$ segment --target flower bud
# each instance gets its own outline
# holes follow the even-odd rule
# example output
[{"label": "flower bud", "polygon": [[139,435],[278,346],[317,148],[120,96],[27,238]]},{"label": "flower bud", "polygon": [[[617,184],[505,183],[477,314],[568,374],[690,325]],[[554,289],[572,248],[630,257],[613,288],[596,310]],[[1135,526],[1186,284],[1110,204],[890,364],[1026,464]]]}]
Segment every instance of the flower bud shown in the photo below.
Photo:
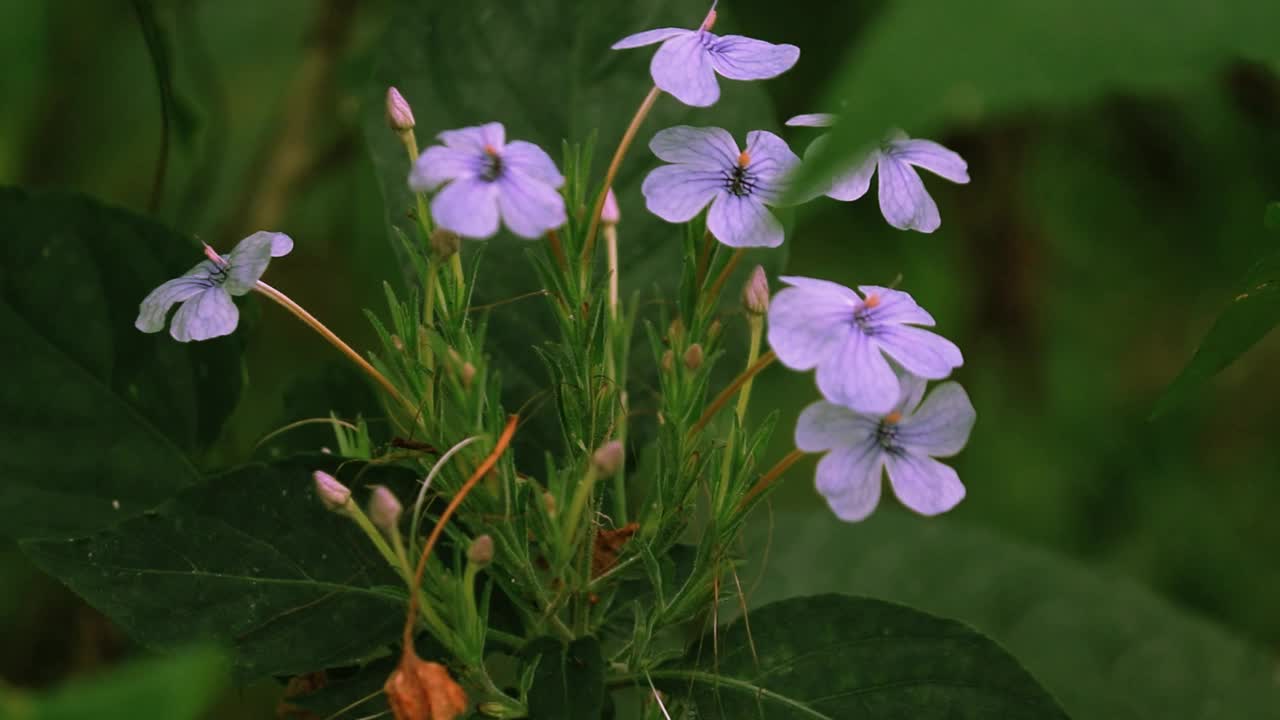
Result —
[{"label": "flower bud", "polygon": [[663,371],[669,371],[672,369],[674,362],[674,355],[672,350],[668,349],[663,354],[661,360],[661,367]]},{"label": "flower bud", "polygon": [[491,536],[485,534],[474,539],[471,543],[467,551],[468,561],[480,567],[484,567],[490,564],[493,560],[495,551],[494,542]]},{"label": "flower bud", "polygon": [[620,468],[624,459],[624,447],[620,441],[612,440],[598,448],[592,456],[592,460],[599,472],[605,475],[612,475]]},{"label": "flower bud", "polygon": [[318,470],[313,473],[313,478],[317,495],[326,508],[333,511],[339,511],[345,508],[350,501],[351,491],[331,475],[323,471]]},{"label": "flower bud", "polygon": [[396,532],[402,511],[402,505],[395,496],[386,486],[379,485],[374,487],[368,510],[368,516],[373,525],[385,533],[390,534]]},{"label": "flower bud", "polygon": [[600,219],[606,225],[616,225],[620,220],[620,212],[612,187],[607,191]]},{"label": "flower bud", "polygon": [[667,339],[670,344],[678,345],[684,334],[685,329],[683,321],[680,317],[676,317],[670,324],[667,331]]},{"label": "flower bud", "polygon": [[702,347],[699,343],[694,343],[688,347],[683,357],[683,361],[686,368],[691,371],[696,371],[702,364],[704,359],[704,355]]},{"label": "flower bud", "polygon": [[757,265],[753,270],[743,289],[742,296],[742,303],[747,312],[754,315],[762,315],[767,312],[770,298],[767,276],[762,266]]},{"label": "flower bud", "polygon": [[441,228],[437,228],[429,237],[429,243],[432,251],[439,259],[447,259],[458,252],[460,247],[460,236],[455,232]]},{"label": "flower bud", "polygon": [[549,518],[555,519],[557,513],[557,503],[554,495],[550,491],[544,492],[542,497],[545,509]]},{"label": "flower bud", "polygon": [[460,370],[460,378],[464,389],[469,389],[477,371],[474,365],[470,361],[464,362]]},{"label": "flower bud", "polygon": [[392,334],[390,337],[391,342],[397,351],[403,352],[405,348],[403,340],[396,334]]},{"label": "flower bud", "polygon": [[720,320],[717,318],[712,320],[711,324],[708,327],[706,335],[709,342],[710,341],[717,339],[723,330],[723,325]]},{"label": "flower bud", "polygon": [[386,94],[386,117],[389,127],[395,131],[401,133],[411,131],[415,126],[415,120],[409,104],[395,87],[389,87]]}]

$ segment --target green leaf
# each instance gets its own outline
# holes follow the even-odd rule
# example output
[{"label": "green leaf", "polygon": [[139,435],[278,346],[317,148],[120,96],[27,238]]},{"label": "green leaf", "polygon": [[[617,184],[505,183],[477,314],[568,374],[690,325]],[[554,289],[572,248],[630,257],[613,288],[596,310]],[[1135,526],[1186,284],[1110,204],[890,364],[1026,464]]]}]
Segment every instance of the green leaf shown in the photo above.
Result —
[{"label": "green leaf", "polygon": [[750,612],[750,631],[741,618],[691,647],[684,668],[653,671],[650,676],[674,694],[689,693],[701,718],[754,718],[815,720],[860,717],[964,720],[968,719],[1049,720],[1067,716],[1016,660],[995,643],[963,624],[879,600],[835,595],[821,595],[781,601]]},{"label": "green leaf", "polygon": [[599,720],[605,701],[604,661],[598,641],[592,637],[579,638],[566,645],[555,638],[543,637],[531,642],[520,654],[537,662],[528,696],[528,709],[531,720]]},{"label": "green leaf", "polygon": [[0,687],[0,718],[7,720],[195,720],[202,717],[226,683],[225,657],[215,650],[205,648],[187,650],[169,657],[148,659],[132,662],[101,676],[72,682],[55,690],[37,695],[27,695]]},{"label": "green leaf", "polygon": [[[1275,60],[1278,56],[1274,27],[1280,27],[1280,4],[1240,0],[1206,3],[1199,0],[1170,0],[1115,3],[1104,0],[989,0],[979,3],[961,3],[950,0],[919,0],[889,3],[837,74],[821,109],[842,111],[826,151],[803,167],[798,183],[804,189],[839,170],[895,126],[919,136],[949,122],[969,121],[1035,107],[1062,108],[1118,91],[1154,92],[1176,89],[1211,77],[1227,63],[1240,57]],[[981,42],[976,42],[973,29],[980,29]]]},{"label": "green leaf", "polygon": [[1269,333],[1280,321],[1280,250],[1276,250],[1261,260],[1251,269],[1228,306],[1218,317],[1189,363],[1160,398],[1152,413],[1152,418],[1161,415],[1184,401],[1211,378],[1238,358]]},{"label": "green leaf", "polygon": [[234,650],[236,679],[302,672],[354,662],[394,640],[405,618],[402,583],[351,520],[326,510],[315,496],[310,473],[317,468],[332,472],[351,488],[358,502],[365,502],[367,484],[388,484],[407,499],[414,475],[403,469],[343,463],[330,456],[316,455],[242,467],[212,478],[151,513],[95,535],[78,539],[25,542],[22,548],[45,571],[63,581],[142,644],[163,650],[198,640],[218,640]]},{"label": "green leaf", "polygon": [[203,343],[179,344],[165,334],[145,335],[132,327],[140,300],[157,285],[188,270],[201,256],[196,243],[147,220],[75,195],[30,193],[0,187],[0,221],[6,229],[0,238],[0,347],[9,348],[5,368],[11,380],[0,387],[0,471],[7,489],[0,497],[0,512],[6,519],[2,532],[16,537],[65,536],[93,531],[151,508],[200,479],[191,457],[215,439],[240,394],[240,341],[233,337]]},{"label": "green leaf", "polygon": [[[752,601],[765,602],[799,593],[842,592],[875,596],[967,622],[1009,649],[1058,699],[1074,720],[1204,720],[1233,718],[1280,719],[1280,692],[1274,679],[1274,660],[1207,623],[1175,609],[1126,579],[1091,573],[1048,554],[1005,542],[985,532],[961,527],[941,518],[925,519],[884,510],[862,524],[844,525],[824,511],[782,513],[776,517],[771,555],[763,576],[743,579],[759,588]],[[760,611],[749,616],[759,641]],[[761,534],[751,544],[758,553],[767,541]]]},{"label": "green leaf", "polygon": [[1280,230],[1280,202],[1270,202],[1266,207],[1264,215],[1264,226],[1271,231]]}]

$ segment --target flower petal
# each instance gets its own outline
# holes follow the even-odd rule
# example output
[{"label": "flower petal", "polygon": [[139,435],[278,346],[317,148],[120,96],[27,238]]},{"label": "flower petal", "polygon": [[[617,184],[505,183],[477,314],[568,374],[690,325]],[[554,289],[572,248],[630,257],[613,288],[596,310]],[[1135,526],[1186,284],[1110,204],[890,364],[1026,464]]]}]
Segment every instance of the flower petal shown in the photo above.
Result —
[{"label": "flower petal", "polygon": [[678,223],[688,222],[695,216],[722,191],[723,181],[718,172],[693,169],[686,165],[666,165],[652,170],[642,183],[642,189],[648,210],[669,222]]},{"label": "flower petal", "polygon": [[539,238],[550,230],[560,227],[567,221],[564,199],[553,186],[535,179],[514,168],[509,168],[498,184],[498,207],[504,224],[515,234],[530,239]]},{"label": "flower petal", "polygon": [[208,261],[203,261],[184,276],[163,283],[148,294],[140,303],[138,316],[135,321],[135,328],[146,333],[153,333],[164,329],[167,314],[175,303],[183,302],[205,290],[215,286],[209,275],[214,265]]},{"label": "flower petal", "polygon": [[737,165],[739,156],[739,148],[729,131],[716,127],[695,127],[682,125],[664,129],[655,134],[649,144],[651,151],[659,158],[669,163],[689,165],[698,169],[714,171],[718,173],[726,171]]},{"label": "flower petal", "polygon": [[475,155],[485,152],[486,147],[491,147],[496,150],[505,147],[505,130],[503,124],[496,122],[491,122],[485,124],[440,132],[437,137],[449,148]]},{"label": "flower petal", "polygon": [[790,175],[800,163],[800,159],[789,147],[783,139],[769,131],[758,130],[748,133],[746,151],[750,159],[748,170],[756,177],[756,184],[752,195],[769,204],[775,203],[785,193],[786,185]]},{"label": "flower petal", "polygon": [[924,403],[912,414],[908,415],[899,423],[897,439],[908,451],[935,457],[946,457],[958,453],[966,444],[976,419],[976,412],[966,392],[958,383],[948,382],[939,385],[930,393]]},{"label": "flower petal", "polygon": [[[782,364],[794,370],[809,370],[827,360],[834,350],[842,344],[846,333],[851,332],[850,319],[853,313],[852,292],[834,283],[812,280],[814,285],[803,284],[781,290],[772,298],[768,311],[768,339],[770,346]],[[782,277],[783,282],[808,281],[811,279]],[[825,289],[817,283],[833,286]]]},{"label": "flower petal", "polygon": [[431,204],[431,213],[438,226],[457,233],[461,236],[480,239],[489,238],[496,234],[499,228],[498,187],[496,183],[488,182],[475,178],[462,178],[453,181],[434,197]]},{"label": "flower petal", "polygon": [[179,342],[200,341],[229,334],[235,330],[238,322],[238,310],[233,302],[229,293],[221,287],[211,287],[190,298],[179,307],[170,324],[170,335]]},{"label": "flower petal", "polygon": [[751,196],[738,196],[727,192],[719,194],[713,202],[707,216],[707,230],[724,245],[737,248],[750,247],[778,247],[784,241],[784,230],[781,224],[758,198]]},{"label": "flower petal", "polygon": [[897,402],[900,394],[898,378],[876,343],[861,331],[852,329],[844,333],[844,342],[834,348],[830,356],[817,366],[817,382],[819,389],[828,401],[848,407],[856,412],[874,415],[888,414]]},{"label": "flower petal", "polygon": [[517,170],[534,179],[550,185],[554,188],[560,188],[564,183],[564,178],[549,155],[537,145],[524,141],[513,141],[506,145],[501,154],[502,163],[512,169]]},{"label": "flower petal", "polygon": [[911,165],[921,167],[952,182],[963,184],[970,181],[966,161],[958,154],[933,141],[918,139],[909,139],[891,145],[890,153],[896,158]]},{"label": "flower petal", "polygon": [[818,462],[816,473],[816,486],[838,518],[847,522],[857,522],[864,519],[872,513],[878,504],[881,493],[882,472],[886,454],[872,442],[860,445],[842,447],[829,453]]},{"label": "flower petal", "polygon": [[811,114],[803,114],[792,117],[785,122],[786,126],[807,127],[829,127],[834,125],[836,115],[828,113],[813,113]]},{"label": "flower petal", "polygon": [[928,385],[928,380],[905,371],[900,371],[898,375],[900,390],[899,399],[893,410],[905,417],[914,413],[920,404]]},{"label": "flower petal", "polygon": [[931,233],[941,225],[937,206],[927,192],[917,173],[910,165],[887,154],[881,152],[879,164],[879,200],[882,213],[891,226],[905,230],[915,230],[925,233]]},{"label": "flower petal", "polygon": [[430,192],[435,190],[441,185],[454,179],[475,177],[478,161],[483,151],[467,151],[436,145],[426,149],[415,162],[408,179],[409,188],[419,192]]},{"label": "flower petal", "polygon": [[876,328],[873,343],[910,373],[929,379],[941,379],[947,377],[953,369],[963,364],[962,353],[954,343],[931,331],[904,325],[889,325]]},{"label": "flower petal", "polygon": [[869,417],[855,413],[847,408],[824,401],[818,401],[807,406],[800,415],[797,421],[794,437],[796,447],[806,452],[817,452],[845,446],[859,445],[872,440],[878,425],[877,421]]},{"label": "flower petal", "polygon": [[670,39],[663,43],[652,59],[650,67],[653,80],[658,87],[686,105],[700,107],[712,106],[719,98],[720,92],[713,66],[697,32],[689,35]]},{"label": "flower petal", "polygon": [[908,452],[899,454],[886,454],[885,462],[894,492],[903,505],[918,513],[931,516],[945,512],[956,506],[965,497],[965,489],[954,469],[934,459]]},{"label": "flower petal", "polygon": [[227,265],[225,278],[221,284],[230,295],[239,296],[249,292],[265,271],[270,261],[275,243],[275,234],[261,231],[242,239],[226,257]]},{"label": "flower petal", "polygon": [[910,324],[928,326],[935,326],[935,320],[931,315],[917,304],[910,294],[899,290],[878,286],[859,286],[859,290],[865,298],[874,295],[877,299],[876,307],[864,310],[865,315],[870,322],[877,323]]},{"label": "flower petal", "polygon": [[[829,190],[824,194],[833,199],[846,202],[854,201],[862,197],[868,191],[871,179],[875,172],[880,160],[880,151],[872,151],[850,170],[846,171],[835,176]],[[811,146],[811,149],[826,138],[820,138]]]},{"label": "flower petal", "polygon": [[672,28],[668,27],[645,31],[627,36],[613,44],[610,48],[615,50],[635,48],[653,44],[683,35],[696,33],[696,31],[680,28]]},{"label": "flower petal", "polygon": [[833,298],[838,298],[847,305],[849,317],[862,302],[862,298],[850,289],[837,283],[822,279],[799,276],[779,276],[779,280],[791,286],[812,292],[831,296]]},{"label": "flower petal", "polygon": [[708,49],[711,63],[717,72],[727,78],[737,80],[756,80],[776,77],[795,65],[800,55],[800,48],[789,44],[775,44],[738,35],[727,35],[712,40]]}]

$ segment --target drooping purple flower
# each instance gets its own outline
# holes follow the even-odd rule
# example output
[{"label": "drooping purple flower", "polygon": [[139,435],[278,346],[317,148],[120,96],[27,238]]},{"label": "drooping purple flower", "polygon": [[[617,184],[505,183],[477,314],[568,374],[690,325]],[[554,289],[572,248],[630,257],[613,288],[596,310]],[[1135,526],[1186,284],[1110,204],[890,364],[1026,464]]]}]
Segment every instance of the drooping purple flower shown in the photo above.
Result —
[{"label": "drooping purple flower", "polygon": [[505,130],[502,124],[494,122],[440,133],[438,137],[444,143],[426,149],[416,162],[409,176],[409,185],[413,190],[430,192],[445,186],[431,201],[431,213],[437,225],[465,237],[483,239],[497,234],[500,219],[514,234],[534,240],[567,221],[564,199],[558,191],[565,181],[548,154],[534,144],[523,141],[505,142]]},{"label": "drooping purple flower", "polygon": [[735,80],[753,80],[773,78],[790,69],[797,62],[800,52],[798,47],[788,44],[774,44],[737,35],[718,36],[709,32],[716,19],[714,4],[699,29],[661,28],[630,35],[615,43],[611,49],[626,49],[662,43],[651,62],[651,74],[656,86],[689,106],[703,107],[712,105],[719,99],[720,91],[716,75]]},{"label": "drooping purple flower", "polygon": [[659,158],[669,163],[650,172],[641,185],[647,208],[667,221],[677,223],[688,222],[710,203],[706,227],[720,242],[732,247],[776,247],[783,242],[783,228],[765,205],[775,205],[784,193],[784,180],[799,163],[799,159],[777,135],[767,131],[753,131],[748,134],[746,150],[740,150],[729,131],[714,127],[677,126],[659,131],[650,142],[650,148]]},{"label": "drooping purple flower", "polygon": [[181,304],[169,325],[171,337],[181,342],[199,341],[230,334],[238,325],[238,311],[231,297],[247,294],[266,270],[271,258],[284,256],[293,249],[293,240],[283,233],[260,231],[241,240],[227,256],[221,256],[205,245],[206,258],[182,276],[164,283],[147,295],[141,303],[135,327],[142,332],[153,333],[164,329],[167,315],[174,304]]},{"label": "drooping purple flower", "polygon": [[[926,190],[915,168],[920,167],[955,183],[965,184],[970,181],[966,162],[956,153],[935,142],[910,138],[900,130],[894,130],[874,149],[853,168],[837,176],[825,194],[837,200],[853,202],[868,192],[871,176],[879,169],[879,203],[885,219],[895,228],[930,233],[940,226],[940,215],[936,204]],[[826,114],[809,114],[792,117],[786,124],[792,126],[826,127],[832,124],[833,116]],[[820,137],[806,151],[806,156],[822,151],[826,137]]]},{"label": "drooping purple flower", "polygon": [[964,362],[960,350],[949,340],[916,326],[934,326],[934,319],[905,292],[877,286],[860,286],[861,295],[837,283],[811,278],[784,276],[779,279],[791,286],[775,294],[768,311],[768,340],[781,363],[799,371],[817,368],[817,386],[828,401],[862,413],[887,414],[899,399],[899,382],[890,358],[909,373],[928,379],[943,379]]},{"label": "drooping purple flower", "polygon": [[964,448],[977,415],[963,387],[952,381],[937,386],[921,404],[927,382],[923,378],[902,374],[900,395],[892,409],[886,414],[863,414],[823,400],[810,405],[800,414],[795,431],[796,447],[807,452],[827,452],[817,465],[816,486],[839,519],[854,523],[868,517],[880,500],[882,471],[887,470],[893,491],[903,505],[922,515],[935,515],[950,510],[965,497],[965,489],[954,469],[934,459],[952,456]]}]

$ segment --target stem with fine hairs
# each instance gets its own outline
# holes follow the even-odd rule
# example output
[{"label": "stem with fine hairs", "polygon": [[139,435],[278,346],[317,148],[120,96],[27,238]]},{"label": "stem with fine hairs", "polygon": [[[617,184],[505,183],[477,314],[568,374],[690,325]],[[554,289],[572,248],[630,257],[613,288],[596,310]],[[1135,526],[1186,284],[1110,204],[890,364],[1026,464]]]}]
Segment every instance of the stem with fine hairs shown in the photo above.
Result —
[{"label": "stem with fine hairs", "polygon": [[656,84],[645,97],[622,137],[607,169],[603,185],[593,207],[582,253],[584,267],[592,255],[600,219],[607,194],[620,168],[621,163],[634,139],[643,121],[651,110],[661,92]]},{"label": "stem with fine hairs", "polygon": [[775,352],[771,350],[762,356],[742,373],[712,401],[699,419],[688,431],[688,437],[693,438],[714,418],[716,414],[726,406],[744,384],[777,359]]},{"label": "stem with fine hairs", "polygon": [[744,496],[739,502],[737,508],[739,512],[745,509],[758,495],[764,491],[794,464],[804,457],[805,453],[797,448],[786,455],[768,471],[760,479]]}]

